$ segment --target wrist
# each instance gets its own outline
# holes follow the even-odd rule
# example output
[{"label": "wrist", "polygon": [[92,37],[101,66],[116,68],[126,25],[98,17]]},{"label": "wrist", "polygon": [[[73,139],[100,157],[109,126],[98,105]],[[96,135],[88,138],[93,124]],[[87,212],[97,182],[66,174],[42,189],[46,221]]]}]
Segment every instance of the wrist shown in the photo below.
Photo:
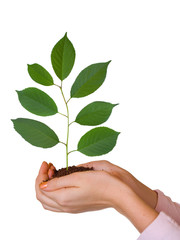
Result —
[{"label": "wrist", "polygon": [[111,207],[112,207],[121,213],[121,214],[126,215],[126,208],[127,202],[126,204],[127,199],[132,199],[134,194],[133,190],[126,184],[120,180],[116,180],[116,184],[113,184],[109,192],[109,200]]},{"label": "wrist", "polygon": [[124,171],[122,175],[122,181],[128,185],[138,196],[148,204],[151,208],[155,209],[158,200],[158,196],[157,192],[154,191],[145,185],[135,178],[132,174],[127,171]]},{"label": "wrist", "polygon": [[146,229],[155,219],[158,215],[158,213],[145,202],[130,188],[126,187],[125,188],[118,191],[118,189],[117,188],[117,193],[112,201],[112,205],[118,212],[122,214],[132,222],[132,223],[140,233]]}]

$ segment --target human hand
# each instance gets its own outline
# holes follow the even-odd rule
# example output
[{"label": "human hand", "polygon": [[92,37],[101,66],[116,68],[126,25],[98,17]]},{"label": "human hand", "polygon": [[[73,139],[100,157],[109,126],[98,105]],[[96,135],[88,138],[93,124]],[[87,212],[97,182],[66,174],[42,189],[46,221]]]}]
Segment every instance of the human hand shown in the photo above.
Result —
[{"label": "human hand", "polygon": [[37,198],[42,204],[44,208],[53,211],[75,213],[104,209],[104,208],[113,207],[113,202],[114,194],[116,194],[117,188],[121,187],[121,190],[126,188],[124,183],[120,184],[119,180],[110,174],[104,171],[90,171],[74,173],[60,178],[55,178],[47,182],[43,182],[41,181],[46,180],[49,172],[49,169],[47,163],[43,163],[39,172],[36,182],[36,186]]},{"label": "human hand", "polygon": [[[94,161],[78,165],[79,166],[89,167],[93,167],[95,171],[105,171],[109,173],[115,177],[122,181],[126,184],[142,199],[147,203],[150,207],[155,208],[155,207],[157,203],[157,193],[149,188],[139,181],[130,173],[126,170],[105,160],[100,160],[102,161]],[[55,167],[51,164],[50,164],[48,169],[48,173],[47,179],[52,179],[53,173],[54,175]]]},{"label": "human hand", "polygon": [[128,218],[141,233],[158,215],[158,213],[144,202],[131,188],[119,179],[107,172],[102,170],[81,172],[73,173],[69,175],[59,178],[55,178],[51,180],[46,182],[41,181],[48,179],[49,170],[51,167],[49,168],[48,164],[44,162],[41,167],[38,176],[36,180],[36,188],[37,198],[42,204],[45,209],[58,212],[77,213],[88,211],[98,210],[109,207],[113,207],[119,212]]},{"label": "human hand", "polygon": [[45,209],[46,209],[57,212],[58,210],[59,205],[56,202],[49,198],[40,190],[39,185],[44,181],[46,181],[52,178],[53,173],[55,168],[54,167],[51,163],[47,164],[46,162],[43,162],[40,168],[39,173],[36,179],[35,184],[36,196],[37,200],[39,200],[44,208]]},{"label": "human hand", "polygon": [[122,181],[130,187],[137,195],[151,207],[154,209],[156,207],[157,203],[157,197],[158,199],[157,193],[145,185],[134,177],[131,173],[124,169],[105,160],[100,160],[102,161],[94,161],[83,164],[77,165],[80,166],[94,168],[94,170],[103,170],[109,173],[115,177]]}]

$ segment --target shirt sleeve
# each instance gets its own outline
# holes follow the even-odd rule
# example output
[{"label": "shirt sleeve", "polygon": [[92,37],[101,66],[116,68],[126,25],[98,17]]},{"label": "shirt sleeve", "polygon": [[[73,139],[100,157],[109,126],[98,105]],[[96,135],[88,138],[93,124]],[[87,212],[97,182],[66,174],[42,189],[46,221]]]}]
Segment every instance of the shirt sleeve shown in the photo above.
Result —
[{"label": "shirt sleeve", "polygon": [[156,219],[143,231],[138,239],[139,240],[180,240],[180,226],[171,218],[163,212],[160,212],[160,213]]},{"label": "shirt sleeve", "polygon": [[180,204],[177,203],[172,201],[169,197],[165,196],[164,193],[163,193],[159,190],[154,190],[157,192],[158,196],[158,200],[155,210],[158,212],[163,212],[167,215],[171,217],[173,219],[180,225]]},{"label": "shirt sleeve", "polygon": [[169,197],[165,196],[164,193],[159,190],[154,190],[157,192],[158,196],[158,201],[155,210],[160,213],[159,214],[157,218],[143,231],[138,239],[139,240],[180,240],[180,225],[177,224],[180,224],[180,204],[177,203],[172,201]]}]

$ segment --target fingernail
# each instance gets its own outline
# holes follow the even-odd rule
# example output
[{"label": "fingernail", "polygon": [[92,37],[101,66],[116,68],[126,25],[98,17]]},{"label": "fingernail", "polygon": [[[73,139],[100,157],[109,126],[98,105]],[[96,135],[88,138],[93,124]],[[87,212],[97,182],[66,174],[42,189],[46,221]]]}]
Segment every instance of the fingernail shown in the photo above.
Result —
[{"label": "fingernail", "polygon": [[41,166],[47,163],[44,161],[43,161],[41,165]]},{"label": "fingernail", "polygon": [[47,187],[47,182],[43,182],[40,184],[40,188],[43,189]]},{"label": "fingernail", "polygon": [[50,168],[51,170],[55,170],[55,168],[52,164]]},{"label": "fingernail", "polygon": [[48,165],[49,169],[53,164],[51,163],[49,163]]}]

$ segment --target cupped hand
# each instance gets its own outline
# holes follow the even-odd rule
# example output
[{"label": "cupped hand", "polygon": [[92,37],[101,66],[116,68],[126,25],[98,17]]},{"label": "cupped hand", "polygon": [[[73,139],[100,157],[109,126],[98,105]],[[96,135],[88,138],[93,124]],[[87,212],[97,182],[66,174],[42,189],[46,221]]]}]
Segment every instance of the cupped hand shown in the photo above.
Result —
[{"label": "cupped hand", "polygon": [[133,176],[131,173],[124,169],[105,160],[100,160],[102,161],[94,161],[83,164],[77,165],[80,166],[88,167],[92,167],[96,170],[103,170],[109,173],[123,182],[127,185],[144,201],[151,207],[154,209],[156,208],[158,196],[156,191],[154,191],[145,185]]},{"label": "cupped hand", "polygon": [[[116,178],[121,184],[123,183],[133,190],[141,199],[147,203],[150,207],[155,208],[157,203],[157,193],[139,181],[130,173],[126,170],[105,160],[101,160],[99,161],[94,161],[78,165],[79,166],[89,167],[93,167],[94,171],[92,172],[96,172],[100,171],[102,175],[108,175],[105,173],[107,173],[112,177]],[[39,185],[42,181],[52,179],[52,177],[54,173],[55,167],[51,164],[43,163],[40,170],[39,175],[37,179],[41,179],[41,182],[39,182]],[[40,190],[38,185],[38,187],[36,187],[37,197],[42,203],[43,207],[49,209],[47,204],[43,201],[41,201],[41,196],[45,199],[45,192],[47,191],[44,187],[44,191]],[[108,205],[110,204],[106,205],[102,204],[104,205],[99,206],[99,210],[100,209],[105,208],[110,206]],[[72,180],[74,181],[74,179],[77,174],[80,179],[81,174],[80,176],[78,173],[74,173],[75,175],[74,175]],[[70,184],[66,182],[64,186],[61,186],[61,188],[67,188],[66,184]],[[92,210],[97,210],[98,208],[96,207],[92,207]],[[99,176],[97,174],[95,180],[99,181],[98,180]],[[61,193],[66,191],[65,190],[61,190]],[[59,207],[55,211],[59,211]],[[57,199],[55,203],[58,203]],[[55,181],[60,181],[56,179]],[[50,201],[53,199],[54,201],[54,197]],[[86,208],[84,208],[85,212]],[[47,195],[46,198],[47,200]]]},{"label": "cupped hand", "polygon": [[101,160],[97,161],[93,161],[86,163],[77,165],[78,168],[78,166],[89,167],[89,168],[93,167],[93,169],[97,171],[98,170],[102,170],[107,172],[121,180],[124,181],[126,176],[129,174],[126,170],[114,164],[113,164],[106,160]]},{"label": "cupped hand", "polygon": [[[37,198],[42,204],[45,209],[57,212],[78,213],[88,211],[98,210],[110,207],[115,208],[120,213],[127,217],[134,225],[140,233],[146,228],[159,214],[144,200],[147,200],[147,196],[143,197],[145,193],[151,197],[151,191],[144,185],[137,180],[137,182],[133,178],[129,181],[129,185],[120,179],[123,177],[119,175],[122,170],[124,174],[124,170],[106,161],[97,161],[90,163],[80,165],[85,166],[94,167],[94,171],[77,172],[58,178],[51,179],[55,169],[53,165],[43,162],[36,180],[36,194]],[[136,191],[135,192],[131,186],[133,186]]]},{"label": "cupped hand", "polygon": [[[45,182],[41,182],[47,179],[49,173],[49,169],[47,164],[43,163],[36,181],[36,186],[37,198],[42,204],[45,209],[53,211],[73,213],[79,213],[81,212],[98,210],[110,207],[113,207],[113,200],[118,190],[123,192],[126,188],[126,185],[118,179],[109,173],[101,169],[101,170],[78,172],[62,177],[53,179]],[[122,196],[123,199],[123,193]]]},{"label": "cupped hand", "polygon": [[44,208],[52,211],[58,211],[59,206],[56,202],[49,198],[43,193],[39,187],[39,186],[43,181],[47,181],[47,180],[51,179],[53,173],[55,168],[54,167],[51,163],[49,163],[43,162],[40,168],[39,173],[36,179],[35,184],[36,196],[37,200],[39,200]]}]

